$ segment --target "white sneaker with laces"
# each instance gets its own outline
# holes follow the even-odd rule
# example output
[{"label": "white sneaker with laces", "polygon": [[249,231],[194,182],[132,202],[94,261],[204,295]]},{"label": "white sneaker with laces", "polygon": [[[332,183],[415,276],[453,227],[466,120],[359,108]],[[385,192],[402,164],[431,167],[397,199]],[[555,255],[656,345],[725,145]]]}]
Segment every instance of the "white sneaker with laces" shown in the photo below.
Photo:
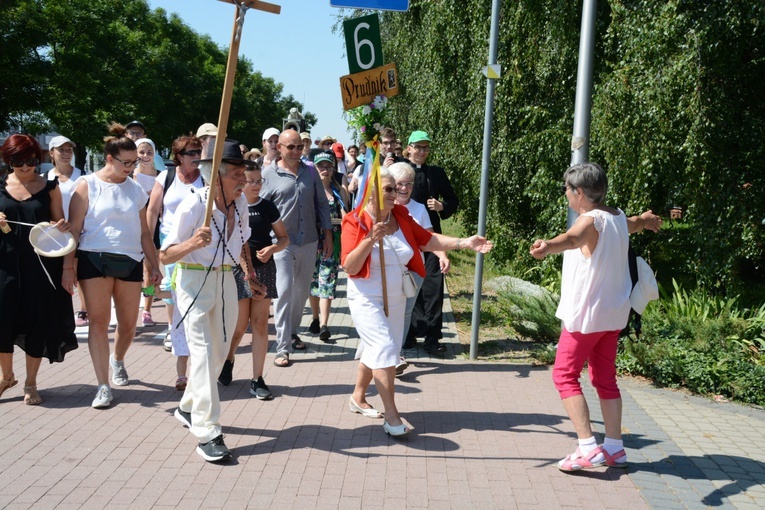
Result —
[{"label": "white sneaker with laces", "polygon": [[110,355],[110,365],[112,369],[113,373],[112,378],[113,383],[117,386],[126,386],[129,382],[129,378],[123,361],[116,361],[112,355]]},{"label": "white sneaker with laces", "polygon": [[92,403],[92,407],[98,409],[107,408],[110,406],[112,399],[112,394],[111,390],[109,386],[105,384],[98,386],[97,394],[95,398]]}]

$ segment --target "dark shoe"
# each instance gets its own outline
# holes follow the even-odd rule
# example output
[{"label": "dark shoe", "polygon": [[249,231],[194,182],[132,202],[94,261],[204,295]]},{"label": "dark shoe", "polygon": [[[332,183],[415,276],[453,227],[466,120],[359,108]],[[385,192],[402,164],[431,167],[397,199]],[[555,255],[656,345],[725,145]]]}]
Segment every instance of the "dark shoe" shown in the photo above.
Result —
[{"label": "dark shoe", "polygon": [[177,408],[174,413],[174,415],[178,421],[188,428],[191,428],[192,425],[191,420],[191,413],[182,411],[180,408]]},{"label": "dark shoe", "polygon": [[441,354],[446,352],[446,346],[440,343],[439,339],[426,339],[424,345],[424,349],[429,352],[434,353],[439,353]]},{"label": "dark shoe", "polygon": [[219,383],[225,386],[227,386],[231,384],[233,377],[233,373],[234,361],[226,360],[225,361],[218,379]]},{"label": "dark shoe", "polygon": [[300,339],[298,335],[292,335],[292,346],[294,350],[300,350],[298,351],[306,350],[307,347],[305,343]]},{"label": "dark shoe", "polygon": [[402,346],[402,349],[412,349],[416,347],[417,343],[417,341],[416,337],[411,337],[407,336]]},{"label": "dark shoe", "polygon": [[264,381],[262,376],[255,380],[251,380],[250,393],[258,399],[261,400],[269,400],[273,397],[272,393]]},{"label": "dark shoe", "polygon": [[215,462],[231,459],[231,454],[229,450],[226,446],[223,440],[223,435],[220,435],[206,443],[199,443],[196,452],[208,462]]},{"label": "dark shoe", "polygon": [[320,331],[319,319],[315,317],[311,322],[309,326],[309,331],[310,333],[315,335],[319,333]]},{"label": "dark shoe", "polygon": [[329,330],[327,326],[325,325],[323,326],[322,326],[320,330],[319,337],[322,342],[326,342],[330,339],[331,335]]}]

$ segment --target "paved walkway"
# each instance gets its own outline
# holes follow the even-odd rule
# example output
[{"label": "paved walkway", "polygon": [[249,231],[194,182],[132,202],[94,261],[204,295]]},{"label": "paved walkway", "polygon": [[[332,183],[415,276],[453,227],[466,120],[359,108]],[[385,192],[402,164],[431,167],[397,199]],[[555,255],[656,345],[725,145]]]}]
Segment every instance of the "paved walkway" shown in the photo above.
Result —
[{"label": "paved walkway", "polygon": [[[309,351],[295,355],[292,368],[276,368],[267,358],[266,379],[277,398],[266,403],[249,397],[249,335],[238,353],[232,386],[221,388],[224,432],[235,459],[224,466],[205,463],[195,452],[195,441],[172,416],[180,394],[174,390],[174,358],[160,348],[163,326],[141,328],[126,361],[131,385],[115,389],[113,406],[105,411],[90,408],[96,389],[84,328],[77,329],[81,347],[68,355],[64,363],[42,366],[38,383],[46,402],[37,407],[26,407],[21,400],[25,360],[19,350],[14,357],[15,372],[22,382],[5,393],[0,403],[0,508],[256,508],[260,509],[367,508],[497,509],[510,508],[765,508],[765,412],[731,404],[720,404],[628,380],[623,382],[625,410],[624,429],[631,464],[629,470],[601,469],[571,475],[556,470],[555,462],[575,447],[574,435],[551,382],[549,368],[469,361],[453,355],[460,350],[453,322],[448,324],[446,357],[433,359],[419,349],[409,352],[413,365],[397,383],[397,402],[403,415],[417,430],[405,440],[394,440],[383,433],[381,422],[348,412],[347,403],[357,369],[353,357],[357,342],[342,288],[330,324],[336,343],[327,345],[305,333]],[[155,319],[164,318],[163,306],[154,306]],[[602,420],[595,408],[592,417],[602,431]],[[375,394],[369,401],[380,404]]]}]

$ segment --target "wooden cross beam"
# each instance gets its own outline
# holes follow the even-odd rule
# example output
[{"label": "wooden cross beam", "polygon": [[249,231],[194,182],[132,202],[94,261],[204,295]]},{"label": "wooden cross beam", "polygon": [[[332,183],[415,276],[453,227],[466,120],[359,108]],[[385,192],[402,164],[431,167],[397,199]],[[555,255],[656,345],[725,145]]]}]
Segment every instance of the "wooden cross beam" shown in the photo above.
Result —
[{"label": "wooden cross beam", "polygon": [[280,6],[278,5],[258,0],[241,0],[238,2],[235,0],[218,0],[220,1],[228,3],[237,5],[244,4],[246,7],[271,13],[276,14],[280,14]]},{"label": "wooden cross beam", "polygon": [[211,220],[216,186],[225,142],[232,95],[242,31],[246,11],[251,8],[280,15],[280,6],[258,0],[218,0],[236,5],[231,42],[230,43],[220,111],[218,122],[218,136],[216,136],[213,153],[212,170],[209,185],[211,191],[208,196],[204,221],[204,226],[209,227]]}]

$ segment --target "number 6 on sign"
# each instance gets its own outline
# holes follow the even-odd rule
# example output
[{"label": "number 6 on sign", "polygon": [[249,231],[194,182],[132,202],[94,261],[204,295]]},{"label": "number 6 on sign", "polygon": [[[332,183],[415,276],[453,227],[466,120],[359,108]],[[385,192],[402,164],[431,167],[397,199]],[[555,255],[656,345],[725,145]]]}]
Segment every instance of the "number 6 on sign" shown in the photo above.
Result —
[{"label": "number 6 on sign", "polygon": [[344,32],[348,54],[349,70],[351,74],[361,72],[381,66],[383,61],[379,24],[379,18],[377,13],[348,20],[343,23]]}]

